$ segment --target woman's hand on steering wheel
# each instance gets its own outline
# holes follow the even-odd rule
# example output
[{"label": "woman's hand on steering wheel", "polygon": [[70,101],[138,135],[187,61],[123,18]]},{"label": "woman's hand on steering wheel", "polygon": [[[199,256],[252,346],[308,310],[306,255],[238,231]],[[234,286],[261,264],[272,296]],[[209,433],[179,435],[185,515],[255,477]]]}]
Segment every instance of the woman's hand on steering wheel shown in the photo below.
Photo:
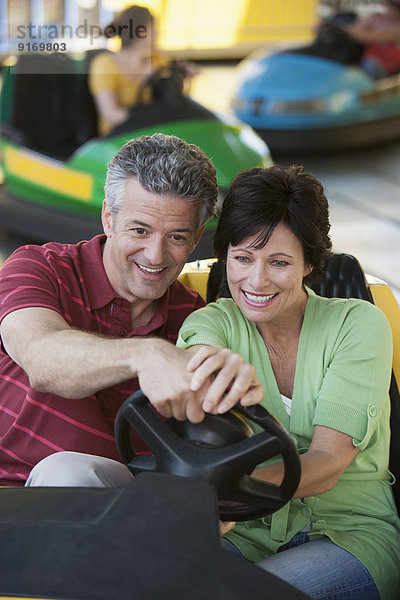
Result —
[{"label": "woman's hand on steering wheel", "polygon": [[227,412],[238,402],[243,406],[250,406],[261,402],[264,397],[264,391],[256,376],[255,368],[244,361],[243,357],[227,348],[219,346],[214,347],[206,346],[201,346],[187,364],[187,370],[193,372],[190,389],[197,392],[203,387],[207,386],[202,405],[203,410],[208,413],[219,414]]}]

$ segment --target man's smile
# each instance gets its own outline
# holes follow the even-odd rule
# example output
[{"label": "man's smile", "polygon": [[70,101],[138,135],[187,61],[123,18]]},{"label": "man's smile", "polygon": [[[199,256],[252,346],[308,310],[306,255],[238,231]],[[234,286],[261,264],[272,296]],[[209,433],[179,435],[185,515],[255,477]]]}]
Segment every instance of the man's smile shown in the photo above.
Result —
[{"label": "man's smile", "polygon": [[135,261],[136,266],[143,272],[145,273],[152,274],[158,274],[165,270],[166,267],[156,268],[151,267],[143,265]]}]

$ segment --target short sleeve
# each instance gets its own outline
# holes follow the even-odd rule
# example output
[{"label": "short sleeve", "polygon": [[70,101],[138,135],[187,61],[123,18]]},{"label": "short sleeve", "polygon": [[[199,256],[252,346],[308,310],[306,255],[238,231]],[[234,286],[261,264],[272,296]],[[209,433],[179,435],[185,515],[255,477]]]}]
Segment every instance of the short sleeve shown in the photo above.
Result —
[{"label": "short sleeve", "polygon": [[212,303],[190,315],[184,322],[180,330],[177,342],[177,347],[185,349],[192,346],[197,345],[221,346],[225,347],[229,346],[228,331],[226,316],[223,311],[219,310],[217,304]]},{"label": "short sleeve", "polygon": [[38,246],[31,246],[18,248],[5,262],[0,272],[0,322],[10,313],[20,309],[34,307],[48,308],[63,315],[58,292],[57,277],[49,265],[45,257],[43,248]]},{"label": "short sleeve", "polygon": [[313,424],[332,428],[347,434],[353,438],[353,444],[362,450],[366,447],[376,428],[383,410],[387,409],[392,360],[392,340],[390,326],[383,312],[375,306],[367,302],[357,301],[349,301],[349,307],[341,325],[332,351],[332,355],[317,398]]},{"label": "short sleeve", "polygon": [[104,52],[94,57],[89,68],[89,75],[88,80],[90,92],[94,95],[104,91],[112,91],[115,87],[115,67],[109,52]]}]

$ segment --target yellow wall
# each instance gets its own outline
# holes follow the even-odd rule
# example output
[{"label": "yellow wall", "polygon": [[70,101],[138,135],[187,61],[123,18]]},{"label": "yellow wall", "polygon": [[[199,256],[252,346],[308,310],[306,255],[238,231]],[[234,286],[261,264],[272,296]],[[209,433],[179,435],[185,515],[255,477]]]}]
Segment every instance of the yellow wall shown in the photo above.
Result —
[{"label": "yellow wall", "polygon": [[[138,3],[148,7],[158,19],[159,29],[159,45],[164,51],[207,58],[216,56],[243,56],[253,49],[268,43],[287,43],[293,40],[300,41],[309,41],[316,16],[316,0],[138,0]],[[103,0],[105,6],[112,6],[113,10],[117,10],[133,2]]]}]

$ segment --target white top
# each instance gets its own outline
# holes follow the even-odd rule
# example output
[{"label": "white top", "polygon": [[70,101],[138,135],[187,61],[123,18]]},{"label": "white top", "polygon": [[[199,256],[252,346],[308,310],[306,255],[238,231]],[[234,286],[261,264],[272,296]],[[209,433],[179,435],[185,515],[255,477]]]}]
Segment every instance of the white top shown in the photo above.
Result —
[{"label": "white top", "polygon": [[291,413],[292,399],[285,396],[286,395],[281,394],[281,397],[285,407],[286,411],[290,417]]}]

